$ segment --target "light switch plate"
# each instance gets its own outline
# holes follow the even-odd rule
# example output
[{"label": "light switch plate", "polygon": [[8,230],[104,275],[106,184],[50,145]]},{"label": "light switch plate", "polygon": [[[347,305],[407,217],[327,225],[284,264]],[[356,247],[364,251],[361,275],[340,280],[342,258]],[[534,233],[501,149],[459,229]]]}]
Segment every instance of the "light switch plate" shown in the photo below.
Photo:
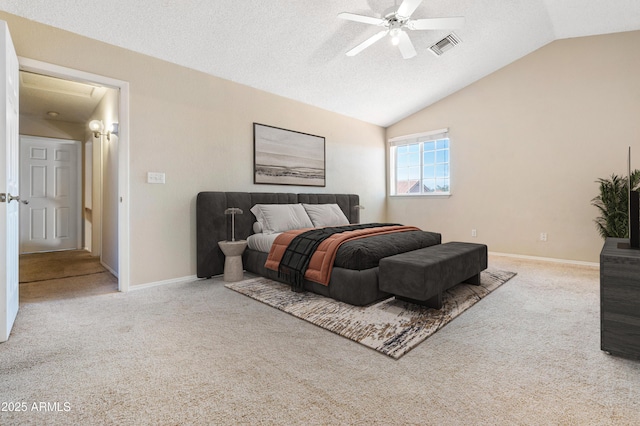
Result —
[{"label": "light switch plate", "polygon": [[147,175],[147,183],[156,184],[164,184],[165,182],[165,173],[161,172],[148,172]]}]

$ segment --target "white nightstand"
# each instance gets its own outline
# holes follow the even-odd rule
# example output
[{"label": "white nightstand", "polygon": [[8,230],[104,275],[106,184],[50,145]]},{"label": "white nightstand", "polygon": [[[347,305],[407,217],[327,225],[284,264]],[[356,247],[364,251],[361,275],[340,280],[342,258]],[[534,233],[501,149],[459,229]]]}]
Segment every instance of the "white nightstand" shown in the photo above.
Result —
[{"label": "white nightstand", "polygon": [[247,245],[247,240],[239,240],[237,241],[219,241],[218,244],[220,248],[225,255],[224,274],[224,281],[230,282],[241,281],[243,278],[243,272],[242,255]]}]

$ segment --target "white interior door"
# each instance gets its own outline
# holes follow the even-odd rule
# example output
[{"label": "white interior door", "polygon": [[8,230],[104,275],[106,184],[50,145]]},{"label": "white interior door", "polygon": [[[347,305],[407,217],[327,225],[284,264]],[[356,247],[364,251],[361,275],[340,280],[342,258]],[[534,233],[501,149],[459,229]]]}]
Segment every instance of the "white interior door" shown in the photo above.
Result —
[{"label": "white interior door", "polygon": [[22,198],[29,201],[29,205],[23,205],[20,211],[20,253],[27,253],[76,249],[80,248],[81,211],[80,202],[80,142],[76,141],[30,136],[20,136],[20,187]]},{"label": "white interior door", "polygon": [[18,78],[19,64],[6,22],[0,20],[0,203],[0,343],[8,339],[19,308],[18,291],[19,209],[19,199],[13,197],[18,197],[19,183],[19,137],[18,118],[19,108],[18,104],[19,98],[18,94],[19,86]]}]

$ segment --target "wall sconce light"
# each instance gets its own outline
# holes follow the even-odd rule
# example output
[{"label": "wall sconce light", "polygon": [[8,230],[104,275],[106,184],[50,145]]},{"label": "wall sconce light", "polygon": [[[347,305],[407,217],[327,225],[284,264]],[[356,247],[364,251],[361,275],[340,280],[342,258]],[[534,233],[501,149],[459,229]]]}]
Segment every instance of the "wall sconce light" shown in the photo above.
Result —
[{"label": "wall sconce light", "polygon": [[93,134],[96,139],[104,134],[109,142],[111,134],[118,135],[119,131],[119,123],[112,123],[109,130],[105,133],[101,133],[104,131],[104,123],[100,120],[93,120],[89,123],[89,127]]},{"label": "wall sconce light", "polygon": [[223,212],[227,215],[231,214],[232,218],[232,237],[231,241],[235,241],[235,215],[238,214],[243,214],[243,212],[240,208],[232,207],[227,209]]}]

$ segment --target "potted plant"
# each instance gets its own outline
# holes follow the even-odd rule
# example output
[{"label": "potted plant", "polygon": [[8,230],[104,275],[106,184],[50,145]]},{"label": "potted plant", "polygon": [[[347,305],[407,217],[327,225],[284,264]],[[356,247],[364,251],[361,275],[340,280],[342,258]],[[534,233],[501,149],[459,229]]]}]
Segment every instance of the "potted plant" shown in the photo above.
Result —
[{"label": "potted plant", "polygon": [[[600,194],[591,200],[591,204],[599,210],[600,216],[594,219],[599,233],[603,238],[611,237],[618,238],[629,238],[628,183],[628,178],[612,174],[610,178],[604,179],[600,178],[595,182],[599,183]],[[640,170],[634,170],[631,174],[631,186],[632,190],[638,190],[640,187]]]}]

